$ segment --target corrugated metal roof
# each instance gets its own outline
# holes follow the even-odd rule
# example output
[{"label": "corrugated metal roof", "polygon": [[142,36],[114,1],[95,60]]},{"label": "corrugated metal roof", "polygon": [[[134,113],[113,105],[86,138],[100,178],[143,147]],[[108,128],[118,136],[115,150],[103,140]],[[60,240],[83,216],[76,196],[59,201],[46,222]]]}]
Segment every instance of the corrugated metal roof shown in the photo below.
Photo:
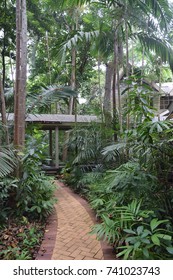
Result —
[{"label": "corrugated metal roof", "polygon": [[[75,115],[68,115],[50,114],[29,114],[26,119],[27,122],[40,122],[45,123],[43,122],[60,123],[75,123]],[[80,123],[88,123],[94,121],[98,121],[98,119],[96,116],[82,115],[78,115],[77,118],[77,122]]]},{"label": "corrugated metal roof", "polygon": [[[26,117],[26,122],[41,123],[50,123],[54,124],[59,123],[66,124],[71,124],[75,123],[75,115],[68,115],[50,114],[28,114]],[[77,115],[77,123],[85,123],[96,122],[100,122],[98,118],[96,116],[84,115]],[[14,119],[14,115],[13,113],[9,113],[8,115],[7,113],[7,118],[9,121],[13,121]],[[0,113],[0,117],[1,119],[1,115]]]}]

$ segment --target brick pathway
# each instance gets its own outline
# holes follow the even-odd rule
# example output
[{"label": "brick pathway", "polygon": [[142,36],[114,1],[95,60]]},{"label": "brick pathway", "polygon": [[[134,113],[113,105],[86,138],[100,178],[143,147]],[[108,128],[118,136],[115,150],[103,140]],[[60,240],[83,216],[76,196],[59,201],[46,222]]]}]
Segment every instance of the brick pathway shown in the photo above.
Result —
[{"label": "brick pathway", "polygon": [[89,207],[87,202],[74,193],[68,188],[61,183],[57,181],[58,189],[56,195],[58,198],[58,202],[55,207],[57,212],[52,216],[51,221],[46,231],[45,238],[36,259],[69,260],[96,260],[111,259],[115,259],[115,256],[112,251],[112,248],[103,242],[98,241],[95,235],[90,235],[91,228],[95,221],[95,217],[92,211]]}]

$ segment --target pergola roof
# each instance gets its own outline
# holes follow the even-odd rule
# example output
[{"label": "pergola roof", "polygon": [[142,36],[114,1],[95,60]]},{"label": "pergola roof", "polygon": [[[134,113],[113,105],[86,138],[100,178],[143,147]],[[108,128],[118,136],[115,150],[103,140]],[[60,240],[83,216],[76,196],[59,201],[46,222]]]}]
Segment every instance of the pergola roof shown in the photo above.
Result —
[{"label": "pergola roof", "polygon": [[[71,127],[74,126],[75,122],[75,115],[69,115],[49,114],[28,114],[26,117],[26,121],[27,123],[31,123],[40,124],[42,128],[46,129],[53,128],[58,126],[61,129],[66,129]],[[76,118],[76,122],[79,124],[87,124],[92,122],[96,122],[99,123],[100,121],[96,116],[84,115],[77,115]],[[7,113],[7,118],[9,121],[13,121],[14,119],[14,113],[9,113],[8,115]],[[1,118],[1,114],[0,116]]]}]

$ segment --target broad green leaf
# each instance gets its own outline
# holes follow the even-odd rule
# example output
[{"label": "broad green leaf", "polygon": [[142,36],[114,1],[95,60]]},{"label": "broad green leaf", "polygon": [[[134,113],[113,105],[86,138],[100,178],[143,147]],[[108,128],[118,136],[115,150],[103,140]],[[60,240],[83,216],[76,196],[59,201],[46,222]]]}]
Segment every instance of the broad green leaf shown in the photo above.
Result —
[{"label": "broad green leaf", "polygon": [[130,229],[124,229],[123,231],[130,234],[135,234],[136,235],[135,231],[134,231]]},{"label": "broad green leaf", "polygon": [[168,220],[159,220],[156,218],[155,218],[151,220],[150,225],[152,231],[154,231],[154,229],[156,229],[160,224],[168,222]]},{"label": "broad green leaf", "polygon": [[134,244],[134,248],[135,250],[139,248],[141,244],[141,242],[139,241]]},{"label": "broad green leaf", "polygon": [[149,252],[147,248],[144,248],[143,251],[144,256],[147,258],[149,258]]},{"label": "broad green leaf", "polygon": [[163,234],[157,234],[158,237],[164,239],[164,240],[168,240],[171,241],[172,239],[173,238],[169,235]]},{"label": "broad green leaf", "polygon": [[170,252],[168,253],[173,254],[173,247],[166,247],[167,252]]},{"label": "broad green leaf", "polygon": [[144,228],[143,226],[139,226],[137,229],[137,232],[139,236],[142,232],[143,232]]},{"label": "broad green leaf", "polygon": [[155,234],[156,235],[152,235],[151,238],[152,241],[155,245],[160,246],[160,241],[157,235]]}]

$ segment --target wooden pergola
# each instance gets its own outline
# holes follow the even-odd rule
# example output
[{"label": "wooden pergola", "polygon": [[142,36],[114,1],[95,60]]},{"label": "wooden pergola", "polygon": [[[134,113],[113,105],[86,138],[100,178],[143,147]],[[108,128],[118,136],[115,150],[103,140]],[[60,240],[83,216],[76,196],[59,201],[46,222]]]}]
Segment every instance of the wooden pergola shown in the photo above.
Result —
[{"label": "wooden pergola", "polygon": [[[49,149],[50,155],[52,158],[53,150],[53,146],[52,131],[55,131],[55,168],[59,169],[59,162],[60,164],[59,155],[59,131],[62,130],[66,131],[74,127],[76,123],[83,125],[81,124],[86,125],[92,122],[96,122],[99,123],[100,121],[96,116],[84,115],[76,115],[78,116],[73,115],[69,115],[49,114],[28,114],[25,119],[27,124],[38,124],[40,128],[41,129],[50,131],[49,132]],[[15,114],[11,113],[6,115],[9,122],[14,120],[14,115]]]}]

